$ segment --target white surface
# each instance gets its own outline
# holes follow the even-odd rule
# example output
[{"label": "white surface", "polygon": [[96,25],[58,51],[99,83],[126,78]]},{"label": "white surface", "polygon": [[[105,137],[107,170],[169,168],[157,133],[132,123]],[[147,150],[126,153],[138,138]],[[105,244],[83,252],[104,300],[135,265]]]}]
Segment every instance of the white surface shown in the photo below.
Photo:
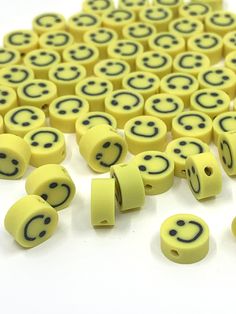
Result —
[{"label": "white surface", "polygon": [[[140,211],[122,215],[118,214],[115,228],[111,230],[94,230],[90,225],[89,209],[90,179],[95,176],[86,166],[78,152],[74,137],[70,136],[67,143],[68,151],[67,159],[63,164],[67,167],[76,183],[78,192],[72,206],[68,209],[60,212],[60,221],[58,230],[52,238],[42,245],[30,250],[22,250],[4,230],[3,221],[6,211],[14,202],[25,194],[24,181],[0,181],[0,313],[5,314],[22,313],[67,314],[114,314],[118,313],[137,314],[145,313],[150,314],[188,314],[235,313],[236,255],[236,241],[230,233],[231,220],[236,214],[236,181],[224,175],[223,193],[215,199],[200,203],[194,199],[185,181],[176,179],[173,189],[162,195],[155,197],[147,197],[145,207]],[[159,228],[164,219],[175,213],[192,213],[200,216],[209,224],[211,235],[211,247],[209,255],[202,262],[191,265],[179,265],[171,262],[162,256],[159,246]],[[0,36],[11,30],[30,27],[31,20],[36,14],[46,11],[56,11],[64,13],[68,17],[80,9],[80,0],[38,0],[0,0],[1,5],[0,18]],[[227,5],[236,11],[236,2],[230,0]]]}]

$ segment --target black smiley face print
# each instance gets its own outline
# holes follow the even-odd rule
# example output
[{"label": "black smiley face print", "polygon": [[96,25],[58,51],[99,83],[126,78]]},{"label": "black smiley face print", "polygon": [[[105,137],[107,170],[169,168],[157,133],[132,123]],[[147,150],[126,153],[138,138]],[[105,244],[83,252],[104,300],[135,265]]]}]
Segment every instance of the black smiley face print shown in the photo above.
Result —
[{"label": "black smiley face print", "polygon": [[205,85],[204,86],[208,87],[221,88],[221,89],[231,85],[233,80],[235,80],[235,74],[230,69],[224,68],[210,68],[212,69],[202,71],[199,75],[200,84],[201,82]]},{"label": "black smiley face print", "polygon": [[[41,238],[41,239],[45,237],[47,232],[46,230],[48,225],[50,225],[51,221],[51,217],[48,217],[44,215],[37,215],[33,217],[26,223],[26,224],[23,231],[24,239],[27,241],[33,242],[37,240],[37,238]],[[43,230],[38,233],[33,235],[33,233],[31,230],[32,226],[36,224],[38,225],[40,223],[43,228]]]},{"label": "black smiley face print", "polygon": [[117,40],[112,46],[108,47],[108,51],[112,57],[118,58],[121,57],[126,59],[133,58],[143,51],[143,48],[141,44],[137,42],[129,40]]},{"label": "black smiley face print", "polygon": [[[120,142],[106,141],[107,142],[103,143],[99,150],[100,151],[96,153],[95,159],[99,164],[101,166],[105,168],[109,168],[119,162],[123,153],[123,147]],[[106,161],[107,159],[109,160],[110,158],[110,162]],[[108,157],[109,155],[109,159]]]},{"label": "black smiley face print", "polygon": [[207,24],[211,24],[214,26],[222,28],[226,28],[230,27],[236,23],[236,16],[230,12],[220,11],[219,11],[211,13],[207,18],[206,21]]},{"label": "black smiley face print", "polygon": [[[37,130],[33,132],[33,133],[29,135],[29,143],[34,149],[41,150],[47,150],[53,148],[61,139],[61,134],[55,130],[52,130],[47,129],[43,130]],[[28,138],[27,136],[26,140]]]},{"label": "black smiley face print", "polygon": [[186,52],[181,54],[180,54],[175,58],[174,62],[174,66],[177,70],[181,72],[182,71],[188,72],[191,74],[199,73],[202,70],[210,66],[210,61],[208,57],[203,54],[195,52]]},{"label": "black smiley face print", "polygon": [[168,55],[162,52],[154,52],[148,51],[150,52],[145,52],[138,58],[137,63],[138,66],[148,70],[151,71],[160,70],[166,67],[170,64],[171,65],[172,64],[171,57]]},{"label": "black smiley face print", "polygon": [[110,12],[105,15],[104,20],[108,22],[109,24],[109,21],[116,24],[125,24],[134,20],[134,16],[133,13],[127,10],[123,9],[117,9]]},{"label": "black smiley face print", "polygon": [[75,96],[63,96],[58,98],[51,104],[49,109],[50,115],[56,115],[62,117],[68,118],[71,116],[77,116],[81,113],[85,111],[86,112],[89,108],[87,101],[79,97]]},{"label": "black smiley face print", "polygon": [[[176,221],[175,228],[170,230],[169,231],[169,236],[176,239],[176,241],[187,244],[190,244],[198,240],[202,235],[204,231],[202,224],[194,220],[190,220],[190,221],[181,219]],[[185,237],[183,237],[185,233],[183,229],[187,229]],[[190,238],[189,236],[190,232],[191,234]]]},{"label": "black smiley face print", "polygon": [[34,76],[33,71],[25,66],[21,65],[14,65],[12,66],[8,66],[0,70],[0,84],[16,88],[26,81],[34,78]]},{"label": "black smiley face print", "polygon": [[12,88],[0,85],[0,112],[2,115],[6,115],[4,114],[7,113],[8,110],[14,107],[16,107],[17,103],[17,97],[15,92]]},{"label": "black smiley face print", "polygon": [[33,127],[37,127],[39,121],[43,119],[44,122],[45,117],[44,113],[39,109],[37,108],[29,107],[25,106],[24,108],[23,106],[19,109],[17,108],[10,111],[5,117],[5,123],[7,124],[9,123],[13,125],[13,126],[25,128]]},{"label": "black smiley face print", "polygon": [[161,82],[161,86],[163,86],[163,89],[167,89],[166,90],[171,92],[176,91],[183,93],[189,93],[189,91],[197,89],[198,85],[197,80],[191,75],[179,73],[172,73],[174,74],[170,74],[164,77]]},{"label": "black smiley face print", "polygon": [[45,68],[49,69],[52,66],[59,63],[61,58],[60,59],[60,55],[58,53],[51,50],[43,49],[39,49],[31,52],[30,52],[25,56],[24,61],[26,65],[36,69],[40,69]]},{"label": "black smiley face print", "polygon": [[42,190],[40,197],[49,203],[53,208],[58,209],[61,207],[67,202],[71,195],[71,186],[67,183],[69,182],[63,182],[65,181],[61,180],[57,182],[50,182],[47,187],[45,185]]},{"label": "black smiley face print", "polygon": [[158,90],[160,82],[158,77],[155,75],[151,73],[143,72],[139,71],[141,72],[133,72],[127,75],[123,80],[123,86],[126,88],[130,89],[130,88],[141,93],[150,90]]},{"label": "black smiley face print", "polygon": [[184,38],[188,38],[194,34],[202,32],[204,29],[203,24],[199,21],[195,19],[188,18],[179,18],[170,23],[169,28],[169,30],[175,32],[180,35],[184,37]]},{"label": "black smiley face print", "polygon": [[218,115],[214,121],[214,129],[217,129],[215,130],[220,132],[219,133],[232,131],[236,130],[236,113],[234,112],[228,112]]},{"label": "black smiley face print", "polygon": [[76,44],[69,47],[63,52],[63,59],[67,62],[78,62],[81,64],[85,64],[89,62],[90,61],[95,60],[97,59],[99,54],[97,48],[92,45],[84,43],[78,43],[80,44]]},{"label": "black smiley face print", "polygon": [[182,127],[185,131],[191,131],[191,132],[195,129],[203,129],[207,127],[207,122],[208,122],[204,114],[199,113],[192,112],[188,113],[184,113],[180,114],[177,120],[178,125]]},{"label": "black smiley face print", "polygon": [[106,46],[110,43],[118,38],[118,37],[115,31],[112,30],[104,27],[89,31],[84,35],[84,40],[89,43],[93,44],[96,46]]},{"label": "black smiley face print", "polygon": [[204,51],[206,51],[210,49],[214,49],[216,47],[220,45],[221,41],[220,37],[216,34],[212,33],[205,33],[195,36],[193,39],[189,40],[194,42],[192,43],[198,48]]},{"label": "black smiley face print", "polygon": [[138,158],[138,167],[143,177],[144,176],[159,176],[169,172],[171,165],[171,164],[169,160],[165,155],[165,154],[157,152],[153,151],[155,152],[142,153]]},{"label": "black smiley face print", "polygon": [[147,3],[147,1],[145,0],[119,0],[119,7],[126,7],[130,9],[138,9],[146,5]]},{"label": "black smiley face print", "polygon": [[74,15],[69,19],[69,23],[73,25],[73,28],[84,28],[88,29],[99,26],[101,23],[100,19],[97,15],[90,13],[80,13],[75,15]]},{"label": "black smiley face print", "polygon": [[172,15],[170,10],[166,8],[162,7],[154,7],[152,8],[145,8],[141,14],[141,18],[143,16],[147,21],[150,20],[150,22],[163,22],[163,21],[171,19]]},{"label": "black smiley face print", "polygon": [[135,22],[137,23],[132,23],[123,28],[123,33],[126,38],[137,40],[147,39],[150,36],[155,33],[155,29],[151,24],[139,22]]},{"label": "black smiley face print", "polygon": [[175,142],[173,146],[172,152],[180,158],[186,160],[190,155],[199,154],[203,153],[205,150],[205,145],[199,140],[198,139],[182,138],[183,139],[179,139],[175,140]]},{"label": "black smiley face print", "polygon": [[53,49],[57,51],[61,51],[67,47],[68,46],[72,44],[74,40],[72,35],[70,33],[63,31],[49,31],[51,32],[47,32],[42,35],[41,36],[39,41],[41,48],[46,48]]},{"label": "black smiley face print", "polygon": [[149,141],[147,140],[154,141],[152,140],[163,135],[162,134],[166,132],[166,128],[163,122],[161,121],[157,118],[150,116],[139,116],[128,121],[125,126],[125,133],[126,137],[137,138],[135,139]]},{"label": "black smiley face print", "polygon": [[59,14],[55,13],[49,13],[45,14],[42,14],[36,17],[33,22],[33,27],[34,25],[37,31],[38,28],[41,32],[48,31],[49,31],[53,29],[58,29],[56,30],[63,29],[65,26],[65,20],[63,16]]},{"label": "black smiley face print", "polygon": [[8,34],[4,37],[4,43],[7,48],[9,45],[16,48],[16,49],[21,50],[22,47],[26,48],[28,47],[32,47],[34,48],[37,44],[38,40],[38,36],[32,31],[26,30],[22,30],[24,31],[18,31],[12,32]]},{"label": "black smiley face print", "polygon": [[143,101],[142,97],[138,94],[133,92],[131,92],[124,90],[119,90],[115,92],[114,91],[110,98],[106,100],[106,105],[105,103],[106,109],[110,107],[113,111],[122,112],[126,112],[135,111],[139,108],[143,106]]},{"label": "black smiley face print", "polygon": [[179,111],[182,111],[184,106],[182,101],[176,96],[174,97],[170,95],[166,94],[158,94],[160,95],[155,95],[151,97],[145,105],[145,109],[148,111],[150,110],[154,112],[155,113],[163,115],[167,114],[171,114],[175,113]]},{"label": "black smiley face print", "polygon": [[230,33],[226,34],[223,40],[224,44],[228,46],[233,48],[234,49],[236,45],[236,33],[235,31],[231,31],[233,32],[228,32]]},{"label": "black smiley face print", "polygon": [[56,87],[52,82],[45,80],[33,80],[24,84],[18,89],[18,93],[19,97],[24,97],[24,98],[33,100],[34,99],[41,100],[50,98],[56,96]]},{"label": "black smiley face print", "polygon": [[190,186],[192,190],[195,194],[199,194],[201,191],[201,183],[198,172],[197,171],[193,164],[192,166],[186,169],[186,172],[187,178],[189,182]]},{"label": "black smiley face print", "polygon": [[8,48],[0,48],[0,68],[2,68],[9,65],[19,64],[20,62],[21,57],[19,52],[16,50]]},{"label": "black smiley face print", "polygon": [[85,68],[81,65],[76,64],[76,63],[69,62],[67,63],[61,63],[53,67],[49,72],[49,77],[52,81],[56,82],[60,82],[64,84],[69,84],[72,82],[76,82],[84,78],[86,74],[86,72]]},{"label": "black smiley face print", "polygon": [[110,10],[114,8],[114,5],[112,1],[108,0],[88,0],[84,2],[84,6],[85,11],[94,11],[96,13],[104,13],[105,10]]},{"label": "black smiley face print", "polygon": [[206,90],[201,90],[196,92],[193,97],[192,102],[194,106],[195,103],[198,107],[203,109],[204,110],[213,110],[217,109],[221,107],[225,108],[225,106],[229,108],[230,100],[227,94],[226,94],[222,91],[218,91],[210,90],[204,89]]},{"label": "black smiley face print", "polygon": [[221,139],[221,140],[219,143],[218,148],[220,151],[220,158],[224,166],[228,168],[228,171],[232,171],[234,166],[234,157],[232,152],[230,143],[225,139]]},{"label": "black smiley face print", "polygon": [[102,61],[101,61],[96,65],[94,69],[94,73],[99,76],[110,79],[114,79],[118,77],[122,77],[130,72],[130,68],[129,64],[124,61],[116,59],[107,59]]},{"label": "black smiley face print", "polygon": [[89,98],[93,98],[102,97],[102,98],[106,96],[108,92],[111,92],[113,88],[111,83],[107,80],[95,77],[90,77],[77,84],[76,89],[77,94]]},{"label": "black smiley face print", "polygon": [[199,2],[200,3],[189,3],[185,5],[182,7],[182,11],[183,11],[185,16],[198,17],[204,17],[211,11],[211,7],[207,4]]},{"label": "black smiley face print", "polygon": [[171,52],[174,48],[174,50],[177,49],[184,48],[185,44],[184,39],[172,33],[167,32],[163,32],[156,35],[154,35],[150,38],[149,43],[150,47],[154,50],[161,49],[165,50],[167,52]]},{"label": "black smiley face print", "polygon": [[21,164],[17,157],[12,154],[10,154],[6,151],[4,150],[2,151],[1,149],[0,154],[0,176],[3,178],[8,178],[17,176],[20,170]]}]

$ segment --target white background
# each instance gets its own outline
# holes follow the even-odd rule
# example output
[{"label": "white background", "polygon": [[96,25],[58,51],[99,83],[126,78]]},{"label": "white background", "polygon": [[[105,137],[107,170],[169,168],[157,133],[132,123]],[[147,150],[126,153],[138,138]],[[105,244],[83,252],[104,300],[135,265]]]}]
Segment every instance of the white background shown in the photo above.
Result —
[{"label": "white background", "polygon": [[[127,214],[117,214],[116,227],[108,230],[94,230],[90,224],[90,179],[95,176],[87,167],[84,161],[79,155],[74,136],[67,136],[68,154],[64,164],[68,169],[77,185],[77,195],[71,207],[61,212],[58,230],[53,237],[42,245],[30,250],[21,249],[4,230],[3,221],[7,210],[15,201],[25,195],[24,180],[7,182],[0,181],[0,313],[5,314],[11,313],[78,314],[114,314],[118,313],[137,314],[145,313],[186,314],[235,313],[236,279],[236,239],[231,235],[230,228],[231,222],[236,213],[236,181],[223,174],[223,191],[217,198],[202,202],[197,202],[192,195],[185,181],[176,178],[173,188],[165,194],[146,198],[146,204],[142,210]],[[211,235],[209,255],[201,262],[191,265],[177,265],[162,256],[159,245],[159,229],[162,222],[168,217],[177,213],[192,213],[200,216],[209,224]],[[31,27],[31,21],[34,16],[45,11],[56,11],[63,14],[67,17],[80,10],[80,0],[0,0],[1,5],[0,16],[0,36],[11,30]],[[236,10],[236,1],[228,0],[228,8]]]}]

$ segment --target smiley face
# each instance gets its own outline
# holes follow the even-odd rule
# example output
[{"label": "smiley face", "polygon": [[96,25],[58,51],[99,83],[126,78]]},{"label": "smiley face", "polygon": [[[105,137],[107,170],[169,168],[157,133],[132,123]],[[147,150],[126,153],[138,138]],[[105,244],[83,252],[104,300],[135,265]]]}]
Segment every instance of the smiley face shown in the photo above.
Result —
[{"label": "smiley face", "polygon": [[183,52],[185,53],[178,54],[174,60],[173,64],[175,71],[188,73],[191,74],[196,75],[201,71],[210,66],[210,61],[208,57],[202,53],[198,52]]},{"label": "smiley face", "polygon": [[180,18],[171,22],[169,26],[169,31],[176,33],[179,35],[180,35],[185,38],[188,38],[193,35],[203,32],[204,28],[202,22],[195,19],[189,18]]},{"label": "smiley face", "polygon": [[230,32],[229,32],[224,36],[223,40],[225,52],[225,56],[226,55],[231,52],[235,50],[236,44],[236,32],[234,31]]},{"label": "smiley face", "polygon": [[117,39],[118,39],[118,36],[115,31],[112,30],[104,27],[101,27],[94,30],[87,31],[84,36],[84,41],[89,43],[93,44],[98,47],[102,46],[106,46]]},{"label": "smiley face", "polygon": [[18,173],[19,171],[18,164],[20,167],[19,162],[17,159],[11,157],[9,158],[5,152],[0,152],[0,163],[1,167],[0,172],[0,176],[1,178],[6,177],[15,177]]},{"label": "smiley face", "polygon": [[39,42],[41,48],[46,49],[44,48],[52,49],[58,52],[62,52],[64,49],[73,44],[74,40],[73,36],[69,33],[64,31],[49,31],[51,32],[47,32],[41,35]]},{"label": "smiley face", "polygon": [[13,65],[11,66],[7,66],[0,70],[0,84],[5,85],[11,87],[15,89],[19,86],[25,82],[34,78],[34,74],[32,70],[29,68],[25,66],[21,65]]},{"label": "smiley face", "polygon": [[140,14],[141,21],[142,20],[144,20],[151,23],[162,23],[166,21],[170,21],[172,17],[171,9],[170,11],[168,8],[162,7],[150,7],[143,9]]},{"label": "smiley face", "polygon": [[94,62],[98,59],[99,53],[97,48],[90,44],[84,43],[79,43],[71,46],[64,50],[63,55],[63,60],[67,62],[77,62],[82,65],[85,65]]},{"label": "smiley face", "polygon": [[160,49],[168,53],[172,56],[175,56],[176,54],[185,50],[185,43],[184,39],[180,36],[176,34],[168,32],[160,32],[160,33],[153,35],[149,40],[149,45],[150,49],[159,52]]},{"label": "smiley face", "polygon": [[18,90],[18,96],[21,98],[25,98],[30,99],[31,103],[34,99],[41,100],[47,100],[48,98],[55,97],[56,95],[56,86],[52,83],[46,80],[33,80],[31,81],[26,83],[21,86]]},{"label": "smiley face", "polygon": [[18,31],[14,31],[5,35],[4,38],[4,46],[7,48],[13,48],[17,50],[21,53],[21,56],[23,56],[28,52],[32,50],[37,48],[38,40],[38,36],[33,31],[27,30],[22,30]]},{"label": "smiley face", "polygon": [[180,9],[180,15],[186,17],[193,17],[202,20],[206,17],[206,15],[212,11],[212,10],[209,4],[198,2],[200,3],[190,3],[183,5]]},{"label": "smiley face", "polygon": [[110,92],[111,92],[113,88],[111,83],[107,80],[95,77],[89,77],[78,83],[76,87],[76,94],[82,96],[89,99],[92,98],[92,99],[103,98]]},{"label": "smiley face", "polygon": [[17,64],[19,64],[21,60],[21,56],[19,52],[15,49],[5,48],[0,48],[0,69],[7,66]]},{"label": "smiley face", "polygon": [[45,49],[39,49],[28,53],[25,57],[24,60],[25,65],[37,71],[38,70],[47,69],[48,71],[51,67],[52,66],[59,63],[61,58],[60,59],[60,55],[56,52],[51,50]]},{"label": "smiley face", "polygon": [[206,20],[207,24],[211,23],[214,26],[222,28],[227,28],[235,24],[236,20],[235,14],[233,14],[230,12],[220,11],[216,11],[218,12],[212,12],[208,17]]},{"label": "smiley face", "polygon": [[139,22],[134,22],[136,23],[132,23],[124,27],[123,32],[124,37],[128,39],[132,39],[140,41],[142,41],[146,39],[150,36],[155,33],[155,28],[151,24]]},{"label": "smiley face", "polygon": [[111,107],[114,109],[112,110],[124,111],[124,113],[131,110],[137,111],[136,107],[138,107],[138,108],[143,106],[143,100],[141,96],[137,93],[124,90],[115,90],[110,97],[106,99],[106,103],[105,105],[106,109],[110,109],[107,107]]},{"label": "smiley face", "polygon": [[65,28],[65,20],[63,16],[59,14],[55,13],[45,13],[47,14],[42,14],[35,17],[33,21],[33,28],[36,32],[40,34],[53,30],[64,30]]},{"label": "smiley face", "polygon": [[[193,236],[188,239],[186,238],[182,238],[178,236],[178,231],[175,229],[171,229],[169,232],[169,234],[171,237],[175,237],[176,235],[176,240],[180,242],[189,243],[195,242],[202,234],[203,232],[203,228],[201,224],[195,221],[188,221],[188,222],[191,226],[195,226],[196,228],[196,232],[193,233]],[[186,224],[187,223],[183,220],[179,220],[176,222],[176,226],[181,227],[185,226]]]},{"label": "smiley face", "polygon": [[114,9],[114,5],[112,1],[108,0],[86,0],[83,4],[83,10],[86,12],[94,12],[98,14],[103,14],[105,10],[106,11],[110,11],[112,9]]},{"label": "smiley face", "polygon": [[116,9],[109,12],[103,16],[103,21],[104,25],[108,26],[109,25],[122,25],[134,21],[134,15],[131,11],[123,9]]},{"label": "smiley face", "polygon": [[139,43],[135,41],[127,40],[117,40],[117,41],[108,47],[108,52],[109,56],[113,58],[129,59],[138,56],[138,54],[143,52],[143,46]]},{"label": "smiley face", "polygon": [[181,0],[155,0],[155,3],[161,5],[169,6],[173,6],[177,5],[181,3]]},{"label": "smiley face", "polygon": [[53,67],[49,72],[49,78],[57,84],[58,81],[61,84],[71,84],[72,82],[76,83],[83,79],[86,75],[86,71],[84,67],[74,62],[75,63],[71,63],[67,62],[69,63],[61,63]]},{"label": "smiley face", "polygon": [[213,123],[214,139],[214,141],[217,145],[219,136],[225,132],[234,131],[236,130],[236,112],[228,112],[230,111],[219,114],[214,120]]},{"label": "smiley face", "polygon": [[190,47],[190,48],[195,46],[199,49],[204,51],[204,52],[210,49],[214,49],[220,45],[221,47],[221,39],[218,35],[211,33],[203,33],[195,36],[191,39],[190,40],[188,44]]},{"label": "smiley face", "polygon": [[91,13],[86,13],[82,12],[84,13],[79,13],[74,15],[70,17],[69,22],[69,29],[71,30],[72,28],[75,29],[81,28],[86,29],[90,29],[99,27],[101,25],[101,21],[99,17],[95,14]]},{"label": "smiley face", "polygon": [[119,2],[118,7],[121,8],[130,8],[128,9],[136,11],[141,9],[140,8],[146,5],[147,3],[147,1],[145,0],[119,0]]},{"label": "smiley face", "polygon": [[4,116],[8,111],[16,107],[17,105],[17,96],[15,91],[11,88],[6,86],[1,86],[0,84],[0,115]]},{"label": "smiley face", "polygon": [[230,69],[236,73],[236,52],[234,51],[233,51],[227,55],[225,59],[225,66]]},{"label": "smiley face", "polygon": [[96,65],[94,68],[94,72],[96,76],[102,77],[106,79],[106,78],[112,80],[117,79],[118,77],[122,78],[123,77],[130,72],[130,67],[128,63],[124,61],[117,59],[105,59],[107,60],[103,60],[96,64]]}]

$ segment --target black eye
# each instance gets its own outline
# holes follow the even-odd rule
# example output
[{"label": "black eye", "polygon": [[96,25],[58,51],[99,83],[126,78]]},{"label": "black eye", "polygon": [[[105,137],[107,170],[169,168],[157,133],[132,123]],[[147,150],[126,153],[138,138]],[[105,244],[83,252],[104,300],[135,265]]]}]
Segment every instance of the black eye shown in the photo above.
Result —
[{"label": "black eye", "polygon": [[182,220],[178,220],[176,224],[179,226],[184,226],[185,224],[186,223]]},{"label": "black eye", "polygon": [[88,85],[95,85],[95,81],[90,81],[89,80]]},{"label": "black eye", "polygon": [[6,158],[6,154],[4,153],[0,153],[0,157],[1,159],[5,159]]},{"label": "black eye", "polygon": [[177,87],[175,85],[171,84],[170,84],[167,86],[171,89],[175,89]]},{"label": "black eye", "polygon": [[11,164],[17,165],[20,163],[16,160],[14,158],[11,162],[13,163]]},{"label": "black eye", "polygon": [[107,142],[103,144],[103,148],[107,148],[110,147],[111,143],[109,142]]},{"label": "black eye", "polygon": [[140,165],[139,168],[140,171],[146,171],[146,166],[142,165]]},{"label": "black eye", "polygon": [[190,86],[186,85],[184,86],[183,87],[184,91],[185,90],[189,89],[189,87]]},{"label": "black eye", "polygon": [[39,145],[39,143],[35,141],[31,143],[32,144],[30,145],[35,147]]},{"label": "black eye", "polygon": [[152,159],[152,156],[150,155],[146,155],[145,157],[144,155],[144,160],[148,160]]},{"label": "black eye", "polygon": [[97,159],[95,160],[100,160],[101,159],[103,155],[100,153],[98,153],[95,158]]},{"label": "black eye", "polygon": [[112,100],[111,103],[113,106],[117,106],[118,104],[118,102],[116,100]]},{"label": "black eye", "polygon": [[143,123],[140,121],[135,121],[135,125],[141,125]]},{"label": "black eye", "polygon": [[38,116],[36,115],[32,115],[31,118],[33,120],[37,120],[38,118]]},{"label": "black eye", "polygon": [[185,128],[187,130],[191,130],[193,127],[189,125],[186,125]]},{"label": "black eye", "polygon": [[29,122],[25,122],[21,124],[23,125],[22,126],[26,127],[30,125],[30,123]]},{"label": "black eye", "polygon": [[174,148],[174,153],[178,154],[182,151],[180,149],[176,148],[175,150]]},{"label": "black eye", "polygon": [[124,108],[122,109],[126,110],[130,110],[132,108],[130,106],[126,105],[122,107]]},{"label": "black eye", "polygon": [[46,194],[42,194],[41,197],[42,198],[46,201],[47,201],[48,197],[48,195]]},{"label": "black eye", "polygon": [[197,126],[199,126],[199,128],[205,128],[205,124],[203,123],[201,123]]},{"label": "black eye", "polygon": [[171,98],[167,98],[167,100],[166,98],[167,102],[171,103],[172,101],[173,103],[173,99]]},{"label": "black eye", "polygon": [[184,146],[187,144],[185,141],[181,141],[179,144],[179,145]]},{"label": "black eye", "polygon": [[85,120],[81,123],[84,125],[86,125],[90,124],[90,121],[89,120]]},{"label": "black eye", "polygon": [[66,114],[66,111],[64,110],[60,110],[58,113],[62,115]]},{"label": "black eye", "polygon": [[157,104],[161,102],[161,100],[159,99],[154,99],[153,102],[155,104]]},{"label": "black eye", "polygon": [[177,233],[177,231],[173,229],[169,231],[169,235],[171,236],[175,236]]},{"label": "black eye", "polygon": [[57,187],[59,185],[55,182],[51,183],[51,185],[50,183],[49,188],[53,189]]},{"label": "black eye", "polygon": [[191,173],[189,169],[187,171],[189,178],[191,175]]},{"label": "black eye", "polygon": [[52,147],[52,143],[46,143],[45,145],[44,143],[44,148],[48,148]]},{"label": "black eye", "polygon": [[150,127],[155,125],[155,123],[153,122],[148,122],[147,125],[150,126]]}]

